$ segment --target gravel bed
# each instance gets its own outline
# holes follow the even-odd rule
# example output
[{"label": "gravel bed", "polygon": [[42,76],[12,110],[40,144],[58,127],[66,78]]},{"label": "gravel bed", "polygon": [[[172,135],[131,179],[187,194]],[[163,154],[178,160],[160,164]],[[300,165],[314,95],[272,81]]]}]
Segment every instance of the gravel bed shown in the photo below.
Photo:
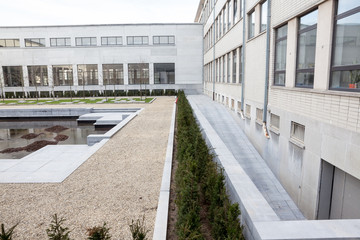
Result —
[{"label": "gravel bed", "polygon": [[[146,228],[150,230],[148,237],[152,238],[164,162],[171,119],[174,97],[160,97],[151,104],[135,104],[131,107],[145,107],[142,112],[120,131],[116,134],[100,149],[65,180],[61,183],[53,184],[0,184],[0,223],[4,223],[7,228],[20,221],[20,223],[15,230],[14,240],[26,240],[47,239],[45,230],[51,221],[51,215],[56,213],[68,220],[64,223],[72,230],[71,239],[86,239],[86,229],[106,222],[114,239],[131,239],[129,228],[132,219],[138,219],[145,215]],[[129,107],[119,105],[103,104],[101,108],[110,108]],[[29,106],[29,108],[57,107],[55,106]],[[88,103],[83,107],[91,107]],[[93,106],[99,108],[99,105]]]}]

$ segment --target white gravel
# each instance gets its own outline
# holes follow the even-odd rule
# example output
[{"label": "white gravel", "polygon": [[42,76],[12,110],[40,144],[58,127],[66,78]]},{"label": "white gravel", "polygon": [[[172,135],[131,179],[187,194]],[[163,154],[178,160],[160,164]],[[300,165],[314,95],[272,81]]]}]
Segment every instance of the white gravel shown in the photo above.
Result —
[{"label": "white gravel", "polygon": [[[98,151],[63,182],[55,184],[0,184],[0,223],[4,223],[7,228],[20,221],[20,223],[15,230],[14,240],[26,240],[47,239],[45,231],[51,220],[51,215],[56,213],[68,220],[64,223],[72,230],[71,239],[86,239],[86,229],[106,222],[114,239],[131,239],[129,228],[132,219],[138,219],[145,215],[146,228],[150,230],[147,236],[152,237],[158,199],[171,119],[174,97],[160,97],[151,104],[141,104],[123,105],[119,104],[85,105],[72,105],[67,107],[125,108],[132,107],[141,107],[145,108],[139,115],[113,137]],[[1,108],[24,108],[65,107],[60,105],[28,106],[1,106]]]}]

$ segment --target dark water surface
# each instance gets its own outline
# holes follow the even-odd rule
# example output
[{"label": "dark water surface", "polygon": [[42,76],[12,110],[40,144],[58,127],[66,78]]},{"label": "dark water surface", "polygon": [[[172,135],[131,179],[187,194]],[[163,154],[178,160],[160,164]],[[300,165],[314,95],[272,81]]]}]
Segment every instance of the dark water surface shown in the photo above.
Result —
[{"label": "dark water surface", "polygon": [[[108,130],[95,130],[95,127],[91,124],[83,125],[79,126],[75,119],[69,119],[51,120],[47,119],[45,120],[30,120],[26,121],[22,120],[0,121],[0,151],[10,148],[24,147],[34,142],[43,140],[50,141],[55,141],[55,137],[58,135],[65,135],[70,137],[64,141],[60,141],[56,144],[87,144],[87,136],[91,134],[101,134],[106,132]],[[19,159],[31,153],[23,150],[18,152],[8,153],[0,153],[0,159]],[[59,125],[64,127],[69,128],[58,133],[44,131],[47,128]],[[41,134],[35,138],[29,140],[21,138],[23,136],[30,133]]]}]

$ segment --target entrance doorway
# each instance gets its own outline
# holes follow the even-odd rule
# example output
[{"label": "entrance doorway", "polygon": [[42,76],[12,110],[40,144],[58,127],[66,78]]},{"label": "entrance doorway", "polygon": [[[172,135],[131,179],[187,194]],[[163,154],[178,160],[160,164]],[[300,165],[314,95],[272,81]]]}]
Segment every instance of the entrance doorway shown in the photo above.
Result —
[{"label": "entrance doorway", "polygon": [[360,218],[360,206],[359,202],[360,196],[360,180],[354,177],[322,159],[321,168],[321,173],[320,190],[318,208],[318,219],[356,219]]}]

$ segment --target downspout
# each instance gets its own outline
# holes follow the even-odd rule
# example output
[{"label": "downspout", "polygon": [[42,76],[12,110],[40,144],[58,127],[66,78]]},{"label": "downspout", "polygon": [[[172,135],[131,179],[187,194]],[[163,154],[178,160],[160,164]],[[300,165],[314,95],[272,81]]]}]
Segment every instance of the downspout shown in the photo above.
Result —
[{"label": "downspout", "polygon": [[216,81],[215,71],[216,67],[215,62],[215,34],[216,30],[215,27],[216,29],[215,20],[215,1],[212,2],[214,2],[213,5],[213,64],[212,62],[213,68],[213,101],[215,101],[215,79]]},{"label": "downspout", "polygon": [[244,5],[242,6],[243,14],[243,34],[242,53],[241,57],[242,63],[242,75],[241,94],[241,109],[240,114],[243,120],[244,118],[245,120],[244,116],[243,111],[244,113],[244,97],[245,79],[245,50],[246,32],[246,25],[245,21],[246,17],[246,0],[243,1]]},{"label": "downspout", "polygon": [[269,134],[268,133],[266,124],[267,120],[267,110],[268,100],[269,80],[269,72],[270,52],[270,34],[271,14],[271,0],[267,0],[268,2],[267,15],[267,19],[266,48],[266,64],[265,79],[264,98],[263,117],[263,129],[265,137],[269,138]]}]

